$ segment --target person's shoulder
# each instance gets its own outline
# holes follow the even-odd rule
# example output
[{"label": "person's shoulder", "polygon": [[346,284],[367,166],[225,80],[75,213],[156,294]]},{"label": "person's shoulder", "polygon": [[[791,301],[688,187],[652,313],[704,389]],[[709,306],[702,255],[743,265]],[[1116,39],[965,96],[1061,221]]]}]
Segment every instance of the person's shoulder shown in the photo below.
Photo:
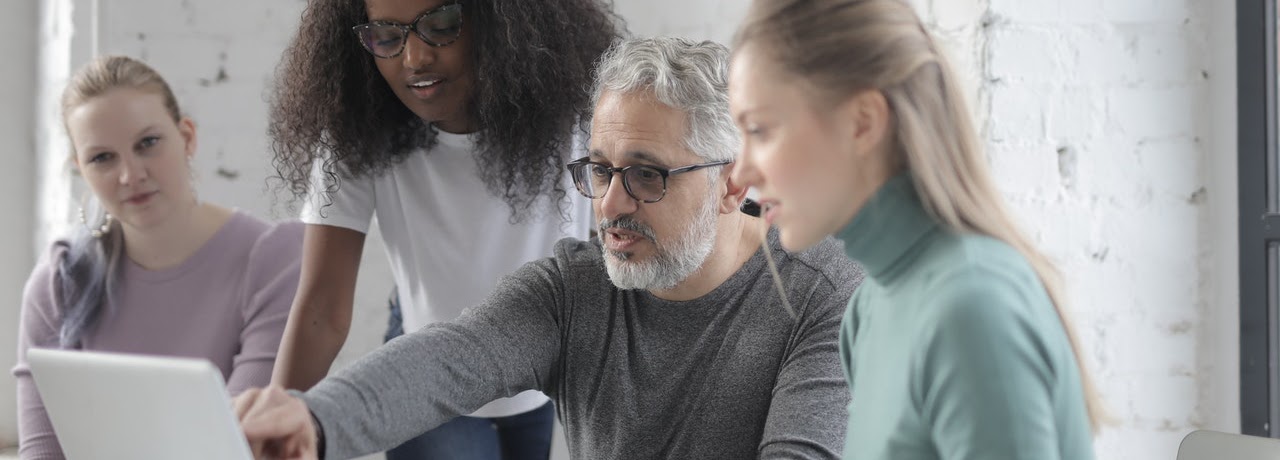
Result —
[{"label": "person's shoulder", "polygon": [[237,246],[248,247],[247,255],[249,264],[253,266],[264,264],[280,264],[287,265],[301,258],[302,244],[306,225],[300,221],[293,219],[276,222],[267,221],[237,209],[225,225],[229,225]]},{"label": "person's shoulder", "polygon": [[[815,245],[797,252],[787,252],[788,257],[797,264],[797,269],[807,271],[814,276],[820,277],[826,281],[838,286],[850,286],[855,287],[862,282],[865,275],[862,267],[847,256],[842,243],[833,237],[827,236]],[[771,243],[777,251],[782,249],[782,245],[771,237]]]},{"label": "person's shoulder", "polygon": [[37,261],[32,270],[24,286],[23,296],[27,301],[39,300],[41,304],[56,302],[59,283],[59,265],[67,256],[71,246],[71,241],[66,239],[60,239],[52,242]]},{"label": "person's shoulder", "polygon": [[595,283],[597,277],[607,278],[600,245],[594,238],[590,240],[583,240],[572,237],[565,237],[555,243],[550,257],[530,262],[527,267],[543,272],[560,282],[580,286]]},{"label": "person's shoulder", "polygon": [[989,236],[969,233],[963,233],[943,230],[922,253],[921,265],[929,266],[940,272],[960,272],[974,269],[978,269],[1012,274],[1024,271],[1029,268],[1025,258],[1015,248],[1003,241]]},{"label": "person's shoulder", "polygon": [[265,220],[243,210],[234,210],[225,225],[237,241],[252,241],[251,247],[255,250],[263,246],[279,242],[295,241],[300,244],[306,225],[298,219],[289,219],[278,221],[271,221]]},{"label": "person's shoulder", "polygon": [[302,250],[302,246],[306,225],[298,221],[291,220],[271,224],[259,234],[255,241],[253,253],[260,255],[267,255],[271,257],[279,257],[288,256],[292,258],[300,257]]},{"label": "person's shoulder", "polygon": [[300,249],[305,232],[306,224],[296,219],[291,219],[267,224],[256,240],[257,246],[274,245],[278,244],[292,248],[296,246]]},{"label": "person's shoulder", "polygon": [[567,266],[597,266],[603,262],[601,245],[597,239],[584,240],[572,237],[565,237],[555,242],[553,253],[556,261]]},{"label": "person's shoulder", "polygon": [[551,255],[526,262],[519,268],[504,276],[495,295],[513,296],[526,303],[536,298],[540,298],[541,293],[592,290],[602,282],[607,282],[598,247],[593,251],[593,243],[566,236],[554,244]]},{"label": "person's shoulder", "polygon": [[51,242],[38,259],[32,273],[33,278],[38,275],[43,276],[45,280],[52,281],[62,261],[69,257],[72,249],[73,240],[67,239],[58,239]]},{"label": "person's shoulder", "polygon": [[[256,305],[276,305],[276,303],[262,304],[247,301],[248,297],[260,292],[273,292],[277,289],[292,295],[296,288],[301,269],[303,234],[306,225],[295,220],[276,222],[265,221],[242,212],[238,212],[237,218],[245,233],[239,235],[237,244],[248,246],[248,250],[238,260],[243,261],[236,267],[242,271],[242,294],[246,300],[242,304],[244,309]],[[283,302],[286,309],[289,302]]]},{"label": "person's shoulder", "polygon": [[1026,260],[1016,249],[998,240],[982,236],[965,235],[957,238],[954,244],[941,251],[941,255],[921,277],[921,291],[929,293],[930,305],[929,311],[940,325],[971,324],[976,320],[977,324],[996,327],[1025,322],[1044,312],[1052,312],[1051,303],[1039,278]]},{"label": "person's shoulder", "polygon": [[[1022,365],[1052,362],[1053,356],[1063,350],[1055,346],[1069,342],[1052,339],[1060,334],[1061,326],[1054,307],[1043,292],[1035,293],[1026,285],[989,266],[978,264],[971,264],[960,269],[950,271],[930,285],[921,287],[923,303],[917,311],[925,344],[919,348],[923,353],[921,363],[929,368],[956,362],[971,362],[994,359]],[[1037,357],[1031,360],[1020,360],[1015,357]]]}]

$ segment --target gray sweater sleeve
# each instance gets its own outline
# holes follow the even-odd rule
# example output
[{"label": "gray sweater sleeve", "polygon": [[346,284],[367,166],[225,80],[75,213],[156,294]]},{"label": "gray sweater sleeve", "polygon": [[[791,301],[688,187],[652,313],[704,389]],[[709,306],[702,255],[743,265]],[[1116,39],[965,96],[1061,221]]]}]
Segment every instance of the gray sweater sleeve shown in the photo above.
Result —
[{"label": "gray sweater sleeve", "polygon": [[563,297],[563,281],[554,258],[531,262],[505,278],[484,302],[468,309],[456,321],[433,324],[388,343],[301,395],[325,431],[326,459],[343,459],[385,450],[456,417],[468,413],[497,398],[511,396],[528,389],[550,391],[561,342],[557,313]]},{"label": "gray sweater sleeve", "polygon": [[[806,293],[808,297],[795,305],[807,305],[808,313],[801,315],[784,361],[781,365],[774,387],[759,453],[760,459],[838,459],[846,425],[846,408],[850,396],[839,362],[838,341],[841,312],[856,282],[846,281],[844,286],[837,288],[825,283]],[[793,299],[799,296],[792,292]]]}]

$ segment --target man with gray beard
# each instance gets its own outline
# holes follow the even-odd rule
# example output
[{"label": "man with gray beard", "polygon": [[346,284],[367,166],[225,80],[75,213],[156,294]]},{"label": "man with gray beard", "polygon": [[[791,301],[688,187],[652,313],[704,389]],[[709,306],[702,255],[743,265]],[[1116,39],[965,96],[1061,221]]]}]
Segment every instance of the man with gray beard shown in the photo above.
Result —
[{"label": "man with gray beard", "polygon": [[561,240],[553,257],[531,263],[505,278],[485,303],[471,307],[456,321],[434,324],[394,340],[303,394],[274,388],[248,391],[235,400],[242,426],[257,455],[292,458],[318,453],[327,458],[347,458],[385,449],[500,397],[535,388],[553,397],[574,459],[840,458],[849,395],[841,372],[837,347],[840,315],[862,274],[831,238],[803,253],[788,254],[760,219],[739,211],[747,191],[728,178],[739,137],[727,110],[727,50],[721,45],[670,39],[640,39],[621,43],[604,56],[598,72],[588,155],[567,165],[577,191],[591,198],[598,223],[598,240]]}]

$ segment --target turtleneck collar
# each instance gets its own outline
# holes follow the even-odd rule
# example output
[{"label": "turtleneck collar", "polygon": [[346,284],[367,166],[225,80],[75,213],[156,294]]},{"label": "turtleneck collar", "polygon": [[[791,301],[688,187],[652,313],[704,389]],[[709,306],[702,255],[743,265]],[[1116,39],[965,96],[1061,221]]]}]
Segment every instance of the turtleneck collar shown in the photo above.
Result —
[{"label": "turtleneck collar", "polygon": [[892,277],[899,268],[898,263],[917,242],[938,227],[938,223],[925,210],[914,187],[909,173],[901,173],[888,180],[863,206],[848,225],[837,233],[837,237],[845,242],[845,249],[848,256],[863,265],[870,277],[882,280]]}]

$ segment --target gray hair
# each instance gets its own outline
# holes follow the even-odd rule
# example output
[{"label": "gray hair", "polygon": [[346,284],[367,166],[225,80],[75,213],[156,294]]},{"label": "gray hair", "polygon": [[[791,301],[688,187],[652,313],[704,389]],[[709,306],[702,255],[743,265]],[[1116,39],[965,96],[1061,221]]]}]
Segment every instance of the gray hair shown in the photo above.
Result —
[{"label": "gray hair", "polygon": [[603,55],[597,68],[592,100],[594,106],[605,91],[621,93],[648,91],[661,103],[684,112],[688,120],[685,144],[687,148],[706,161],[733,160],[740,145],[740,136],[730,115],[727,90],[729,51],[726,46],[710,41],[695,42],[681,38],[657,37],[627,39],[614,45]]},{"label": "gray hair", "polygon": [[[88,227],[82,226],[71,238],[57,243],[66,249],[56,264],[62,320],[59,330],[59,348],[77,348],[81,346],[84,336],[102,316],[104,308],[114,300],[121,272],[121,262],[124,249],[122,226],[118,220],[112,220],[108,232],[98,237],[93,236]],[[92,222],[101,222],[100,217]]]}]

